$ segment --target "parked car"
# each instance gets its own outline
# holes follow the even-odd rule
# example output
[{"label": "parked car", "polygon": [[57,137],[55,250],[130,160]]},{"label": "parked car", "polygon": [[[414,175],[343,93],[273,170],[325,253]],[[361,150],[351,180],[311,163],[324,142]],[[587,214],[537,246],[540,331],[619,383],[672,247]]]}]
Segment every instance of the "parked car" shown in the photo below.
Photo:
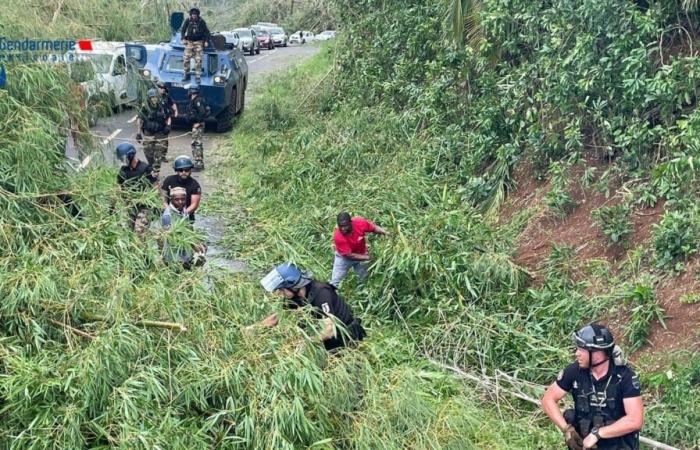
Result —
[{"label": "parked car", "polygon": [[271,27],[266,30],[270,33],[275,46],[280,46],[287,47],[289,38],[287,34],[283,28],[279,27]]},{"label": "parked car", "polygon": [[289,43],[303,44],[314,40],[314,34],[308,31],[300,31],[290,36]]},{"label": "parked car", "polygon": [[256,31],[250,28],[239,28],[232,31],[236,32],[239,36],[240,40],[241,50],[248,53],[249,55],[260,54],[260,45],[258,40],[256,36]]},{"label": "parked car", "polygon": [[334,38],[336,35],[336,31],[332,30],[327,30],[315,36],[316,41],[317,40],[325,41]]},{"label": "parked car", "polygon": [[226,48],[229,49],[239,48],[241,40],[239,34],[235,31],[224,31],[219,33],[225,38],[226,42]]},{"label": "parked car", "polygon": [[256,31],[256,35],[258,43],[261,48],[267,48],[269,51],[275,48],[274,42],[269,32],[265,30],[259,30],[261,31]]}]

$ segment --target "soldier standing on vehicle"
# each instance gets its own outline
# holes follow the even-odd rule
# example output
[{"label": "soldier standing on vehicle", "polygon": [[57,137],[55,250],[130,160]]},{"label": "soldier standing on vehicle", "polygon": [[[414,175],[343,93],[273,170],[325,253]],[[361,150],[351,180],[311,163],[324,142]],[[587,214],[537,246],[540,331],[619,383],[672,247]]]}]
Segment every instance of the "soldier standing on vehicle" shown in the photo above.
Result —
[{"label": "soldier standing on vehicle", "polygon": [[208,46],[208,42],[210,38],[210,32],[205,22],[200,16],[200,10],[194,6],[189,12],[189,18],[185,20],[181,29],[181,37],[185,47],[183,58],[184,74],[183,81],[188,81],[190,78],[190,60],[193,56],[195,60],[195,79],[199,84],[201,75],[203,54],[204,48]]},{"label": "soldier standing on vehicle", "polygon": [[[165,84],[161,82],[157,82],[157,86],[161,101],[166,109],[170,114],[170,118],[176,118],[178,114],[177,104],[173,101]],[[161,159],[162,162],[166,162],[167,160],[166,156],[169,148],[169,140],[165,139],[165,149]]]},{"label": "soldier standing on vehicle", "polygon": [[141,108],[138,114],[138,120],[137,125],[139,132],[137,135],[137,142],[143,140],[144,153],[149,163],[153,168],[153,173],[156,179],[159,175],[162,157],[167,150],[167,142],[170,131],[171,119],[169,110],[166,109],[161,100],[156,89],[149,89],[147,93],[147,100]]},{"label": "soldier standing on vehicle", "polygon": [[384,229],[361,217],[351,217],[349,213],[345,212],[340,212],[337,217],[338,228],[334,231],[334,239],[336,251],[330,284],[338,289],[340,283],[347,275],[348,271],[352,268],[358,275],[363,282],[368,276],[366,264],[370,259],[365,241],[365,233],[375,233],[387,236],[388,234]]},{"label": "soldier standing on vehicle", "polygon": [[[116,148],[116,155],[118,160],[123,163],[118,175],[117,181],[121,189],[124,194],[133,193],[137,194],[145,191],[153,187],[157,188],[157,178],[153,176],[151,166],[140,160],[136,157],[136,149],[131,143],[121,143]],[[148,206],[140,204],[136,204],[131,207],[129,217],[132,228],[137,234],[143,234],[148,227]]]},{"label": "soldier standing on vehicle", "polygon": [[[614,343],[613,335],[607,327],[593,323],[572,334],[572,339],[576,347],[576,362],[570,365],[560,372],[555,382],[548,388],[541,401],[542,408],[556,426],[564,433],[565,441],[569,449],[576,450],[595,448],[602,450],[635,450],[639,448],[639,432],[643,426],[644,410],[638,376],[622,360],[621,353]],[[569,392],[573,395],[574,409],[561,412],[557,403]]]},{"label": "soldier standing on vehicle", "polygon": [[189,89],[190,101],[188,111],[188,118],[192,124],[192,153],[194,161],[194,171],[204,170],[203,150],[202,135],[204,131],[205,123],[205,119],[209,116],[210,110],[205,99],[199,95],[199,87],[193,84]]},{"label": "soldier standing on vehicle", "polygon": [[[277,291],[285,300],[285,308],[295,310],[307,306],[311,306],[314,317],[324,321],[324,328],[316,339],[322,342],[326,350],[330,351],[364,339],[366,333],[361,324],[361,320],[355,318],[349,305],[340,297],[332,286],[312,279],[312,274],[302,271],[291,263],[285,263],[278,266],[270,272],[261,281],[263,288],[269,292]],[[278,323],[278,317],[276,312],[257,324],[264,327],[275,327]],[[256,325],[245,327],[249,331]]]},{"label": "soldier standing on vehicle", "polygon": [[166,177],[161,186],[163,193],[165,208],[171,200],[169,194],[176,186],[185,189],[186,194],[185,211],[191,223],[195,221],[195,213],[199,206],[202,192],[201,187],[197,180],[190,175],[194,164],[191,158],[185,155],[181,155],[176,158],[173,165],[176,174]]}]

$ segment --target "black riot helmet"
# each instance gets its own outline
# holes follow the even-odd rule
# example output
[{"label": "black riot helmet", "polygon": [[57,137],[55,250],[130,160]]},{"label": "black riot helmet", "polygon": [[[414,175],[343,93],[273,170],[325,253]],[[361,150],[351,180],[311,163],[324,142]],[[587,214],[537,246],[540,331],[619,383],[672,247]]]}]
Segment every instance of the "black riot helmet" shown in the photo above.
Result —
[{"label": "black riot helmet", "polygon": [[598,350],[611,351],[614,346],[614,339],[610,330],[605,326],[596,323],[592,323],[582,328],[578,331],[572,334],[572,339],[576,347],[592,351]]}]

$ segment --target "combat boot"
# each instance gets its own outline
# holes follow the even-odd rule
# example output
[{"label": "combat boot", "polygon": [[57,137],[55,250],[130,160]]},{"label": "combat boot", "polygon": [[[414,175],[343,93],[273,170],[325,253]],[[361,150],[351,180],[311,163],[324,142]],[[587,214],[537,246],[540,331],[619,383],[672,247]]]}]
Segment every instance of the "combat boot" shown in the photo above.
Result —
[{"label": "combat boot", "polygon": [[182,79],[183,82],[188,81],[189,81],[191,77],[190,74],[191,73],[185,73]]}]

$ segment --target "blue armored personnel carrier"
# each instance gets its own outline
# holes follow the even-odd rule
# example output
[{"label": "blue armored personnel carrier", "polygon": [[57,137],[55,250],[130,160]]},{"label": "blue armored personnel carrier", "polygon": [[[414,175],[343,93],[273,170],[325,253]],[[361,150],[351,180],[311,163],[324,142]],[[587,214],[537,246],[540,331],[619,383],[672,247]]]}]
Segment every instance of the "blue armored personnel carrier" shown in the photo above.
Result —
[{"label": "blue armored personnel carrier", "polygon": [[[129,69],[128,87],[129,93],[143,99],[147,90],[155,86],[158,81],[166,85],[174,102],[176,102],[180,113],[173,123],[177,125],[187,126],[186,117],[189,100],[187,93],[190,83],[182,83],[184,45],[181,41],[180,31],[184,18],[183,12],[176,12],[171,15],[170,23],[172,30],[171,40],[157,45],[134,43],[126,43],[127,64]],[[216,131],[222,132],[231,129],[237,115],[244,110],[246,88],[248,79],[248,67],[244,56],[239,48],[227,49],[224,35],[213,35],[204,52],[202,64],[202,75],[199,83],[200,95],[205,98],[211,110],[207,125],[213,124]]]}]

